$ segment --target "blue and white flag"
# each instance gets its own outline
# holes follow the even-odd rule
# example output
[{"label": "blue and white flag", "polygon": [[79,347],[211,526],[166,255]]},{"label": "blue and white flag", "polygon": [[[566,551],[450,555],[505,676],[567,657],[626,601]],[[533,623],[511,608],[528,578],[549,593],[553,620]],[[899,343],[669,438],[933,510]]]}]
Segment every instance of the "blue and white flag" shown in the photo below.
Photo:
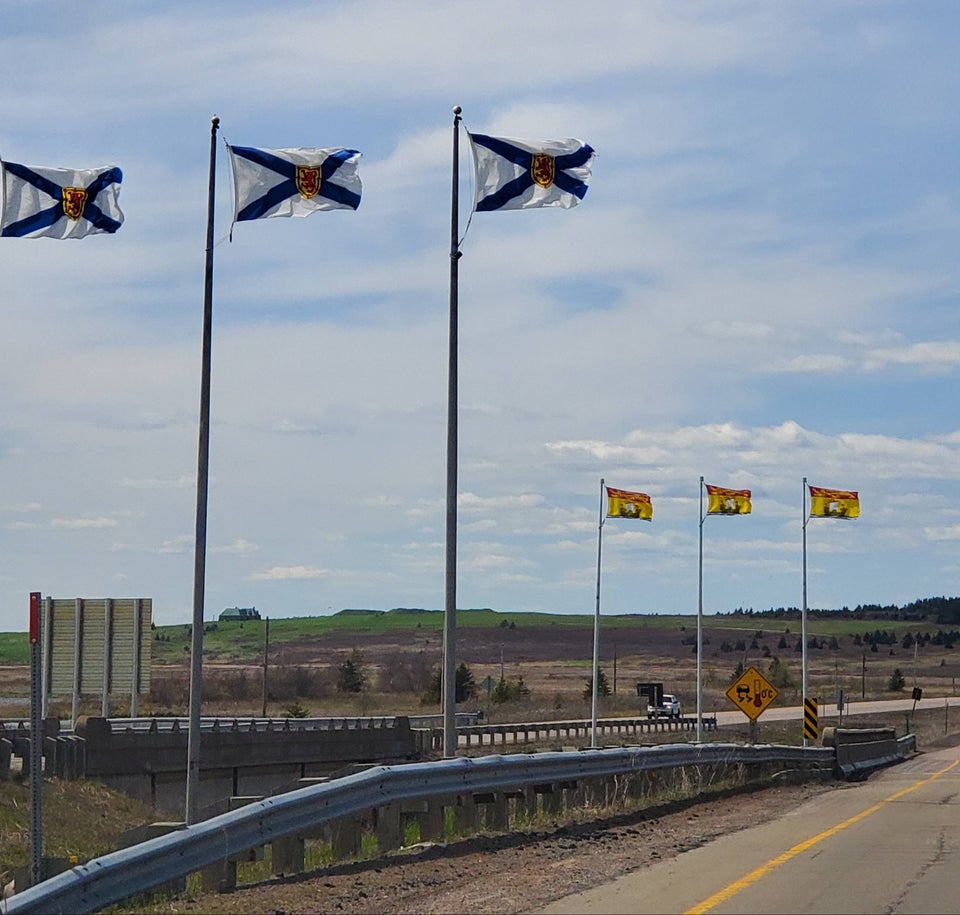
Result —
[{"label": "blue and white flag", "polygon": [[320,210],[357,209],[360,203],[362,186],[357,170],[360,152],[352,149],[336,148],[324,149],[310,148],[267,149],[228,146],[231,156],[235,194],[235,222],[270,217],[304,217]]},{"label": "blue and white flag", "polygon": [[591,164],[595,154],[591,147],[576,139],[536,141],[505,137],[496,137],[467,133],[471,141],[476,174],[474,211],[486,211],[553,206],[567,208],[577,205],[586,193],[591,173]]},{"label": "blue and white flag", "polygon": [[79,238],[96,233],[115,233],[124,220],[118,202],[122,171],[116,166],[86,169],[32,167],[10,162],[2,162],[4,196],[0,226],[0,234],[4,237],[28,237]]}]

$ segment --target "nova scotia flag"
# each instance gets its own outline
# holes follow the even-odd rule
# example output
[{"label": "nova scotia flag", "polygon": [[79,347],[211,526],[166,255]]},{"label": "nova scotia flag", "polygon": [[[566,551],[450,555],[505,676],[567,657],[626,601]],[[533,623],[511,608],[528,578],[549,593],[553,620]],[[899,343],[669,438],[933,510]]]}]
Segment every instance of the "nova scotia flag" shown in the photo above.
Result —
[{"label": "nova scotia flag", "polygon": [[336,148],[322,149],[310,148],[267,149],[228,146],[231,156],[235,194],[235,222],[270,217],[305,217],[319,210],[357,209],[360,203],[362,186],[357,170],[360,152],[352,149]]},{"label": "nova scotia flag", "polygon": [[80,170],[61,168],[32,167],[10,162],[1,162],[4,195],[0,224],[0,234],[4,237],[28,237],[79,238],[98,233],[116,233],[123,221],[123,215],[119,208],[118,199],[122,173],[118,167],[112,166]]},{"label": "nova scotia flag", "polygon": [[591,172],[591,164],[595,154],[591,147],[576,139],[548,140],[542,141],[468,134],[471,141],[476,174],[474,211],[486,211],[553,206],[567,208],[575,206],[586,194]]}]

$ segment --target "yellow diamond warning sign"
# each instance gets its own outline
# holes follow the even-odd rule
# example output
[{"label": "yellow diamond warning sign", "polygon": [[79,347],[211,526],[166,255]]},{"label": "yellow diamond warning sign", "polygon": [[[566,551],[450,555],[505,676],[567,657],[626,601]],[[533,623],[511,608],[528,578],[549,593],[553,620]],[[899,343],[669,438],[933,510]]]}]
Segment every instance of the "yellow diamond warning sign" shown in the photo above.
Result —
[{"label": "yellow diamond warning sign", "polygon": [[777,689],[765,679],[761,673],[751,666],[738,680],[733,683],[726,693],[729,699],[752,720],[756,720],[777,697],[778,693]]}]

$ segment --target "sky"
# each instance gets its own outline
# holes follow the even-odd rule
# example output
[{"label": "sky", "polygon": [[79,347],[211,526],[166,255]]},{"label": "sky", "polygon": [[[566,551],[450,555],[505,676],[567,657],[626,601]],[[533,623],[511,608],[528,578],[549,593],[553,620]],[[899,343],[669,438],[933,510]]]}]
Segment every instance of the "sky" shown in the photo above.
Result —
[{"label": "sky", "polygon": [[[152,597],[155,623],[189,622],[193,613],[204,270],[211,117],[221,118],[216,157],[210,447],[203,618],[239,605],[273,618],[334,613],[345,608],[444,607],[453,106],[461,105],[458,312],[457,606],[567,613],[694,613],[708,613],[802,605],[805,526],[808,607],[838,608],[960,594],[960,331],[958,327],[960,6],[950,0],[793,2],[431,2],[42,2],[6,0],[0,13],[0,159],[42,167],[122,167],[121,230],[78,240],[0,238],[0,631],[26,630],[30,591],[56,598]],[[362,151],[360,208],[238,223],[229,239],[234,194],[225,143],[268,148],[345,146]],[[468,132],[537,140],[577,137],[597,150],[588,191],[580,206],[475,213]],[[859,491],[862,517],[854,521],[808,518],[804,484]],[[752,490],[751,515],[702,516],[701,483]],[[651,495],[652,522],[606,518],[601,484]]]}]

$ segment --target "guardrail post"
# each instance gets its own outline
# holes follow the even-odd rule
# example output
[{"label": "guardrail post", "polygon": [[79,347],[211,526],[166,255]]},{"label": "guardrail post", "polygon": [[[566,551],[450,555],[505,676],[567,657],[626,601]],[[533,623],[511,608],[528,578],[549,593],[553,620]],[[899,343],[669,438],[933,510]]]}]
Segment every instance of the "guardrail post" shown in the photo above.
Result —
[{"label": "guardrail post", "polygon": [[224,860],[201,870],[201,884],[204,892],[227,892],[236,888],[237,882],[237,862],[233,860]]},{"label": "guardrail post", "polygon": [[542,805],[544,814],[553,814],[558,813],[562,810],[563,804],[562,791],[557,785],[549,784],[535,786],[535,791],[542,796]]},{"label": "guardrail post", "polygon": [[445,807],[450,805],[442,799],[430,798],[427,802],[425,815],[420,820],[420,841],[442,841],[445,837]]},{"label": "guardrail post", "polygon": [[509,820],[508,799],[505,793],[499,791],[494,793],[493,798],[488,807],[488,814],[487,818],[489,828],[495,831],[504,831],[508,828]]},{"label": "guardrail post", "polygon": [[333,822],[331,829],[331,847],[333,856],[335,860],[351,859],[359,853],[360,847],[360,835],[357,820],[349,817],[344,817]]},{"label": "guardrail post", "polygon": [[380,852],[392,851],[401,847],[402,841],[402,825],[401,808],[398,803],[391,803],[374,809],[375,832]]},{"label": "guardrail post", "polygon": [[271,846],[271,871],[274,876],[300,874],[305,870],[305,839],[299,835],[275,840]]},{"label": "guardrail post", "polygon": [[532,821],[536,818],[538,811],[538,797],[537,792],[534,787],[527,786],[522,789],[523,797],[523,809],[528,820]]},{"label": "guardrail post", "polygon": [[471,832],[476,829],[477,817],[476,805],[472,794],[465,794],[457,796],[457,803],[454,809],[454,826],[455,830],[458,834]]}]

